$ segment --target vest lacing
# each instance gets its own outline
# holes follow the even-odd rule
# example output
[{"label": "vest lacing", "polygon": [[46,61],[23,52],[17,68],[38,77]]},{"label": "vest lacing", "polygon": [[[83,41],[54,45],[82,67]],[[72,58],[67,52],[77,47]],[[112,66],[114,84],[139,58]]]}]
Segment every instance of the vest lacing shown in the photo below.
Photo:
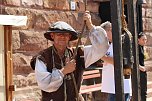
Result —
[{"label": "vest lacing", "polygon": [[[62,58],[55,49],[53,45],[52,55],[53,67],[53,69],[57,69],[55,66],[55,62],[54,53],[55,51],[58,56],[59,56],[61,63],[62,64],[60,64],[62,68],[63,66],[64,68],[65,64],[62,59]],[[66,84],[66,80],[71,80],[72,79],[70,75],[65,75],[63,79],[64,80],[63,84],[64,82],[64,101],[67,101],[67,95],[66,88],[67,90]],[[65,58],[69,58],[70,60],[70,56],[71,56],[73,55],[69,53],[71,52],[68,52],[68,49],[66,49],[64,54]]]}]

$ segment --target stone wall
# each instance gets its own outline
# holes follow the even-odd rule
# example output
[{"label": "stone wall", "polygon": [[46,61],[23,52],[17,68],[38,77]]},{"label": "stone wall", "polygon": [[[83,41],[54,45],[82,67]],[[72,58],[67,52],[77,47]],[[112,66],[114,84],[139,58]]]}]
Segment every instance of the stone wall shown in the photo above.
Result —
[{"label": "stone wall", "polygon": [[146,0],[147,3],[145,4],[143,4],[143,10],[142,8],[143,16],[142,14],[143,18],[143,29],[146,34],[148,39],[147,46],[146,50],[148,54],[148,59],[152,59],[152,40],[151,42],[152,38],[152,0]]},{"label": "stone wall", "polygon": [[[77,31],[81,31],[82,29],[83,23],[82,16],[85,10],[85,3],[81,0],[71,0],[76,2],[76,10],[70,10],[70,0],[4,0],[4,2],[2,6],[3,10],[3,14],[16,15],[23,15],[28,17],[27,26],[15,27],[13,27],[13,38],[12,36],[13,44],[13,58],[14,74],[28,74],[33,71],[32,70],[29,65],[29,64],[31,57],[41,50],[42,50],[47,47],[47,40],[43,37],[43,33],[48,29],[49,24],[60,20],[64,21],[72,25]],[[98,11],[99,3],[97,2],[93,2],[90,0],[88,0],[87,6],[87,10],[91,11],[93,22],[94,24],[99,25],[100,23],[100,19],[98,16]]]}]

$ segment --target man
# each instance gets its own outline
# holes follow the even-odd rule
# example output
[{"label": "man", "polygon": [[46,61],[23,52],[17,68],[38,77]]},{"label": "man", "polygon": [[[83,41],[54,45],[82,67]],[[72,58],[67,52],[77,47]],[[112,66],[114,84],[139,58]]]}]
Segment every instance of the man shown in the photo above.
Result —
[{"label": "man", "polygon": [[[108,22],[106,22],[102,24],[101,25],[102,28],[104,28],[107,34],[108,39],[110,43],[109,49],[108,50],[105,56],[101,58],[104,62],[103,64],[102,75],[102,86],[101,91],[107,93],[108,93],[108,100],[106,101],[116,101],[115,88],[114,70],[113,59],[113,51],[112,36],[112,27],[111,23],[107,21]],[[125,101],[130,101],[131,87],[131,79],[124,79],[124,89],[125,97]],[[117,68],[116,66],[115,68]]]},{"label": "man", "polygon": [[[96,28],[92,25],[91,18],[90,14],[85,12],[84,19],[89,30],[90,30],[89,37],[92,43],[92,45],[85,46],[83,50],[80,48],[78,49],[76,57],[75,55],[74,57],[72,52],[69,48],[68,50],[68,45],[69,41],[72,41],[77,39],[77,33],[70,25],[65,22],[59,21],[53,24],[49,28],[49,29],[44,35],[46,39],[53,41],[53,45],[39,53],[36,57],[32,59],[31,66],[35,69],[35,73],[37,81],[39,87],[42,91],[42,101],[78,101],[78,95],[81,83],[83,70],[84,70],[84,67],[87,67],[93,63],[98,60],[103,56],[104,56],[108,48],[108,40],[106,36],[106,32],[101,28]],[[81,58],[84,53],[84,60]],[[75,85],[76,82],[76,87]]]}]

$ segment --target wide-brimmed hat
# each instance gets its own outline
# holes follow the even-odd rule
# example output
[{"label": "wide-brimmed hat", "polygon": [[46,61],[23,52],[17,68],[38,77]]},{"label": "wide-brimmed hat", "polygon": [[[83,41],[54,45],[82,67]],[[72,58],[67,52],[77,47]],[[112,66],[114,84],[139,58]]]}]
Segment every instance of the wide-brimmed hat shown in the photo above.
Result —
[{"label": "wide-brimmed hat", "polygon": [[49,40],[53,41],[52,37],[51,39],[50,33],[59,33],[63,34],[66,33],[70,33],[71,35],[70,41],[76,40],[78,38],[78,34],[70,25],[65,22],[61,21],[59,21],[54,23],[53,23],[49,28],[45,34],[44,32],[44,37]]}]

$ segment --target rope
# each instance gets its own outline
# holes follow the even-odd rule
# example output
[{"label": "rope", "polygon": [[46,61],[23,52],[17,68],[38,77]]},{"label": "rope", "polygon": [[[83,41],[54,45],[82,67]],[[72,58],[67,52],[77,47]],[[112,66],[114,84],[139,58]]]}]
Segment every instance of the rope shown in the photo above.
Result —
[{"label": "rope", "polygon": [[126,1],[122,0],[122,14],[121,18],[122,22],[122,30],[127,29],[127,24],[125,19],[126,17],[124,13],[124,6],[125,2]]},{"label": "rope", "polygon": [[[126,17],[124,13],[124,8],[125,0],[122,0],[122,14],[121,18],[122,22],[122,34],[124,37],[124,42],[125,46],[124,44],[123,47],[126,47],[126,44],[130,44],[129,45],[129,47],[127,47],[128,49],[129,52],[130,50],[129,55],[127,52],[126,54],[128,54],[128,57],[124,56],[123,55],[123,59],[124,57],[129,59],[128,61],[127,59],[127,64],[125,64],[123,69],[124,71],[123,70],[124,76],[126,79],[130,78],[131,72],[131,68],[133,67],[131,67],[133,63],[133,61],[132,56],[133,58],[132,51],[132,35],[130,31],[129,31],[127,27],[127,23],[125,19]],[[122,54],[124,55],[124,54],[126,53]]]}]

